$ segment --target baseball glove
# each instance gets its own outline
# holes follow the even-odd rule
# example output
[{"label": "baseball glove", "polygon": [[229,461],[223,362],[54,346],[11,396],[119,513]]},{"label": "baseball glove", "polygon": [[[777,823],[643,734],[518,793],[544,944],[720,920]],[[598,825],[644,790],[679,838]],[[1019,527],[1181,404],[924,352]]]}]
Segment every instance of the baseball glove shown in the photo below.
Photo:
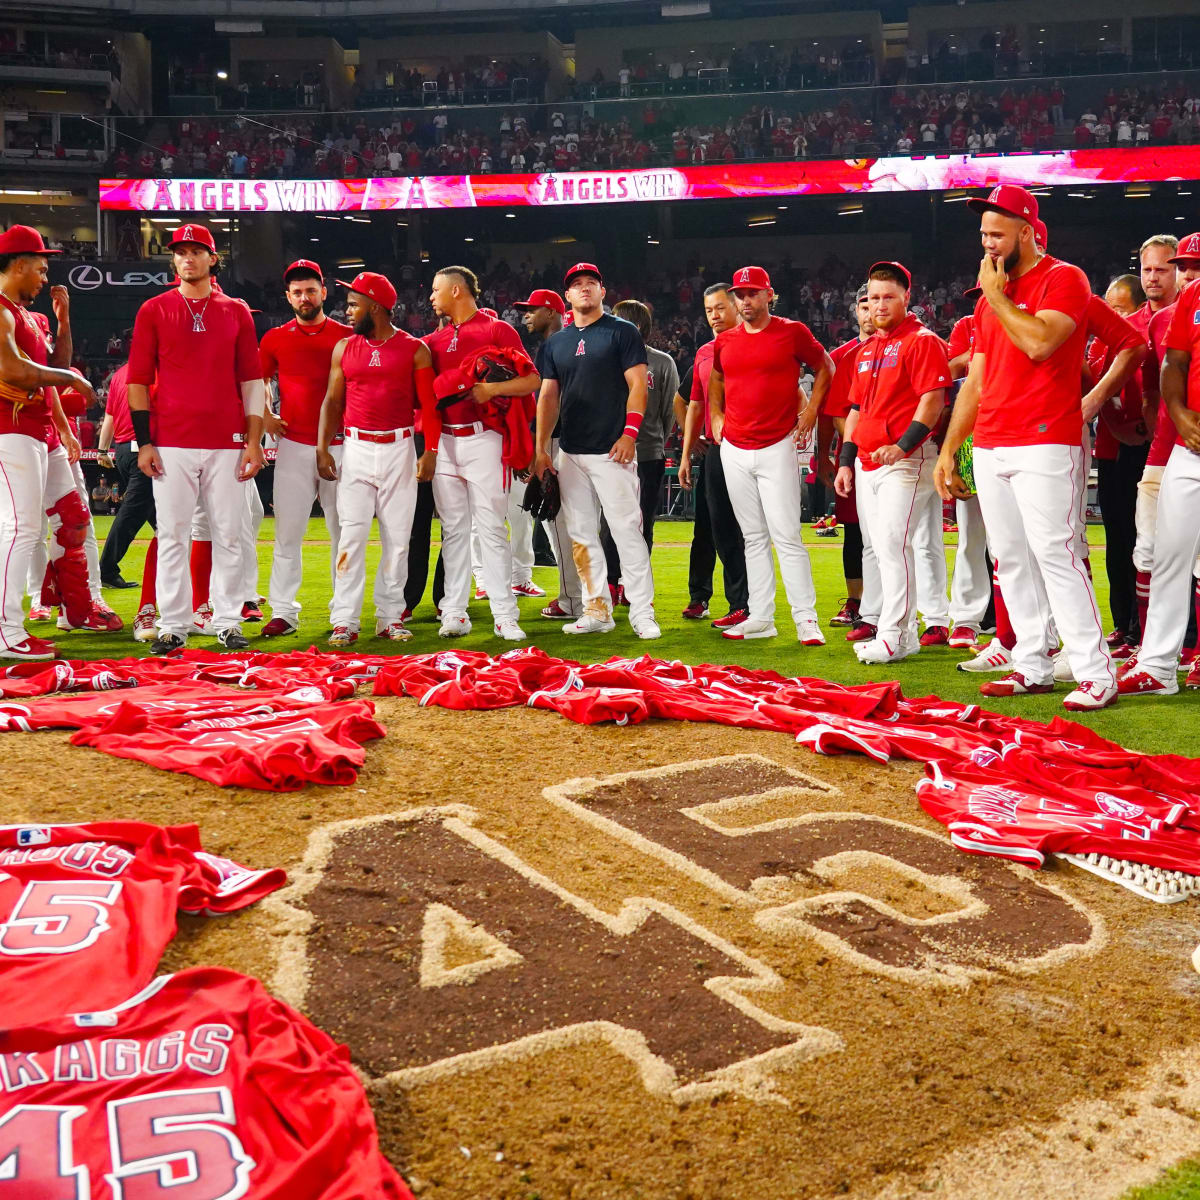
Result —
[{"label": "baseball glove", "polygon": [[533,474],[527,483],[521,505],[522,509],[530,513],[532,518],[542,520],[553,520],[557,515],[561,506],[561,500],[558,479],[554,473],[547,471],[542,479]]},{"label": "baseball glove", "polygon": [[965,486],[973,495],[976,491],[973,468],[973,436],[969,434],[956,453],[956,469]]}]

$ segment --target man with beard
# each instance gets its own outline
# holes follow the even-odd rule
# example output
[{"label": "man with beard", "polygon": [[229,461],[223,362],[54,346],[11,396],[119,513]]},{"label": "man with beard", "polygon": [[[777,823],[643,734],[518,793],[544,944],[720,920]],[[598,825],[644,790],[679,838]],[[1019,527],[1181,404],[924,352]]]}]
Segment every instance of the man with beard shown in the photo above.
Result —
[{"label": "man with beard", "polygon": [[[302,546],[314,498],[319,498],[330,539],[332,580],[336,586],[336,560],[339,532],[335,481],[322,480],[317,470],[316,449],[320,414],[335,345],[352,333],[350,327],[324,315],[327,291],[319,264],[308,260],[297,260],[284,271],[285,297],[295,316],[293,320],[264,334],[259,347],[263,378],[278,380],[279,413],[266,412],[265,431],[278,439],[274,477],[275,537],[269,591],[272,616],[260,634],[265,638],[288,635],[297,631],[300,609],[297,598],[302,578]],[[329,451],[336,465],[341,459],[342,437],[339,429],[333,433]]]}]

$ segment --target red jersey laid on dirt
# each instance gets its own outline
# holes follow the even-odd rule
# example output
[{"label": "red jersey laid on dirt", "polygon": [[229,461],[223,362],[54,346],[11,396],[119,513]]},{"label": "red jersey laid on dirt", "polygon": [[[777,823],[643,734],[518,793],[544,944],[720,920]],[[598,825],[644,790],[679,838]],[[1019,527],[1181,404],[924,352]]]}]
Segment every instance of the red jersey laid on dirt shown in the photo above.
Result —
[{"label": "red jersey laid on dirt", "polygon": [[834,363],[835,373],[822,406],[822,414],[828,418],[843,419],[850,413],[850,393],[855,381],[854,361],[857,353],[864,343],[856,337],[829,352]]},{"label": "red jersey laid on dirt", "polygon": [[288,1006],[270,996],[259,982],[224,968],[203,967],[161,977],[108,1011],[78,1012],[0,1034],[0,1195],[35,1200],[177,1197],[182,1200],[401,1200],[412,1195],[380,1152],[374,1117],[345,1049]]},{"label": "red jersey laid on dirt", "polygon": [[[457,326],[450,324],[422,338],[432,354],[435,375],[460,365],[486,347],[498,346],[525,353],[523,345],[517,332],[508,322],[491,317],[477,309],[470,319]],[[484,414],[473,399],[455,401],[442,410],[444,424],[461,425],[480,421],[490,428],[500,432],[504,422],[496,413]]]},{"label": "red jersey laid on dirt", "polygon": [[1087,335],[1086,312],[1091,291],[1086,275],[1078,268],[1047,255],[1025,274],[1007,284],[1006,294],[1018,308],[1032,315],[1047,309],[1062,313],[1074,322],[1074,330],[1046,361],[1038,363],[1014,345],[984,296],[979,299],[975,311],[975,350],[987,358],[973,438],[976,449],[1037,444],[1081,445],[1082,423],[1079,392]]},{"label": "red jersey laid on dirt", "polygon": [[816,372],[823,364],[824,350],[804,323],[773,316],[765,327],[755,334],[742,325],[724,332],[715,339],[713,368],[724,376],[725,420],[722,437],[740,449],[759,449],[776,444],[789,435],[796,426],[799,412],[799,379],[806,365]]},{"label": "red jersey laid on dirt", "polygon": [[854,436],[863,470],[875,470],[880,466],[869,457],[873,451],[896,442],[913,421],[922,396],[930,392],[948,389],[951,382],[945,343],[910,313],[895,329],[887,332],[878,329],[864,344],[854,363],[854,381],[851,388],[851,404],[860,410]]},{"label": "red jersey laid on dirt", "polygon": [[262,377],[266,379],[277,377],[280,401],[279,416],[287,425],[284,436],[289,440],[312,446],[316,446],[321,406],[326,392],[333,350],[338,342],[354,332],[349,326],[327,317],[320,325],[312,327],[293,320],[264,334],[259,349]]},{"label": "red jersey laid on dirt", "polygon": [[345,380],[344,426],[371,431],[385,431],[412,427],[418,401],[414,361],[421,342],[402,330],[398,330],[382,343],[357,334],[350,337],[343,351],[341,364]]},{"label": "red jersey laid on dirt", "polygon": [[112,441],[114,445],[127,444],[134,440],[134,432],[129,408],[127,387],[129,366],[125,362],[114,372],[109,381],[105,413],[113,418],[113,430]]},{"label": "red jersey laid on dirt", "polygon": [[973,353],[975,341],[974,332],[974,317],[971,313],[959,319],[952,328],[948,343],[948,358],[953,360],[965,353]]},{"label": "red jersey laid on dirt", "polygon": [[[0,381],[0,434],[19,433],[44,442],[51,411],[43,388],[31,392]],[[48,365],[48,349],[46,339],[34,316],[21,306],[15,304],[0,292],[0,304],[7,308],[14,321],[15,329],[14,337],[19,353],[41,366]]]},{"label": "red jersey laid on dirt", "polygon": [[87,1007],[114,1005],[151,979],[164,950],[176,932],[176,912],[229,913],[244,908],[282,886],[287,878],[282,870],[253,871],[203,852],[196,826],[161,827],[133,820],[75,825],[13,825],[0,828],[0,1029],[32,1024]]},{"label": "red jersey laid on dirt", "polygon": [[230,450],[244,446],[246,423],[240,384],[261,378],[257,341],[250,311],[244,303],[214,290],[204,301],[189,300],[175,287],[142,304],[136,317],[129,366],[128,383],[146,386],[157,383],[151,406],[153,442],[159,446]]}]

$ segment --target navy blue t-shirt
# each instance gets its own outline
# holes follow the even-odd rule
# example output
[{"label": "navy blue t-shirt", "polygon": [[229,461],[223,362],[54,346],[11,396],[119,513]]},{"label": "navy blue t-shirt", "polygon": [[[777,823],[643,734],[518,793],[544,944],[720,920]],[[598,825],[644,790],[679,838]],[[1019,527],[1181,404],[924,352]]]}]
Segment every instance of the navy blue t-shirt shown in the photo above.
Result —
[{"label": "navy blue t-shirt", "polygon": [[557,380],[560,390],[560,449],[573,454],[608,454],[624,430],[629,389],[623,373],[630,367],[648,362],[643,337],[633,324],[608,313],[584,328],[569,326],[555,334],[544,343],[542,378]]}]

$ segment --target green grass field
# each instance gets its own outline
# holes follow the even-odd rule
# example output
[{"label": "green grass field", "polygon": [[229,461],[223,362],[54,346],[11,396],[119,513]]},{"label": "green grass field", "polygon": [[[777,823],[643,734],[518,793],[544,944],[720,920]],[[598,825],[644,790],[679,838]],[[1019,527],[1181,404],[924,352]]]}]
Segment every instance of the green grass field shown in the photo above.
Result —
[{"label": "green grass field", "polygon": [[[644,653],[693,663],[732,663],[851,683],[888,676],[898,679],[909,696],[933,694],[956,701],[977,701],[980,678],[956,671],[953,664],[966,655],[941,646],[891,667],[870,668],[860,665],[838,629],[826,627],[827,646],[811,649],[798,646],[781,588],[777,596],[779,638],[742,644],[725,640],[705,622],[684,621],[679,614],[688,602],[686,582],[691,523],[665,520],[656,526],[657,540],[653,556],[657,613],[664,637],[656,642],[643,642],[634,637],[622,610],[613,634],[571,638],[561,632],[561,623],[540,617],[545,600],[521,599],[522,624],[530,640],[548,653],[590,661]],[[1200,693],[1182,693],[1177,697],[1128,700],[1083,720],[1105,736],[1142,751],[1200,754],[1200,741],[1190,727],[1200,709]],[[306,545],[300,633],[260,644],[265,649],[282,650],[325,645],[329,595],[329,544],[323,521],[311,520]],[[822,624],[838,611],[844,591],[841,569],[841,536],[820,539],[807,530]],[[428,594],[412,619],[413,640],[399,645],[370,637],[374,624],[369,585],[359,649],[382,653],[424,653],[448,647],[437,635],[438,624]],[[120,657],[148,653],[148,648],[132,642],[129,633],[101,634],[76,632],[59,639],[63,653],[76,658]],[[1061,699],[1070,686],[1058,685],[1057,694],[991,702],[992,707],[1043,720],[1062,714]],[[472,602],[473,632],[455,645],[497,653],[511,647],[493,636],[487,602]],[[260,594],[267,595],[274,522],[269,517],[260,528]],[[107,590],[106,599],[129,625],[136,610],[137,590]],[[127,579],[139,580],[147,541],[140,540],[131,547],[121,568]],[[1108,615],[1103,545],[1096,544],[1091,557],[1102,609]],[[553,596],[557,591],[557,571],[538,567],[534,579]],[[368,550],[368,579],[372,578],[379,552],[377,540]],[[713,616],[726,612],[718,580]],[[98,518],[98,536],[104,537],[110,519]],[[954,535],[947,536],[947,552],[952,570]],[[216,645],[211,639],[193,637],[192,646]],[[1093,544],[1104,537],[1101,527],[1091,527]],[[244,631],[255,644],[256,625],[247,625]]]}]

